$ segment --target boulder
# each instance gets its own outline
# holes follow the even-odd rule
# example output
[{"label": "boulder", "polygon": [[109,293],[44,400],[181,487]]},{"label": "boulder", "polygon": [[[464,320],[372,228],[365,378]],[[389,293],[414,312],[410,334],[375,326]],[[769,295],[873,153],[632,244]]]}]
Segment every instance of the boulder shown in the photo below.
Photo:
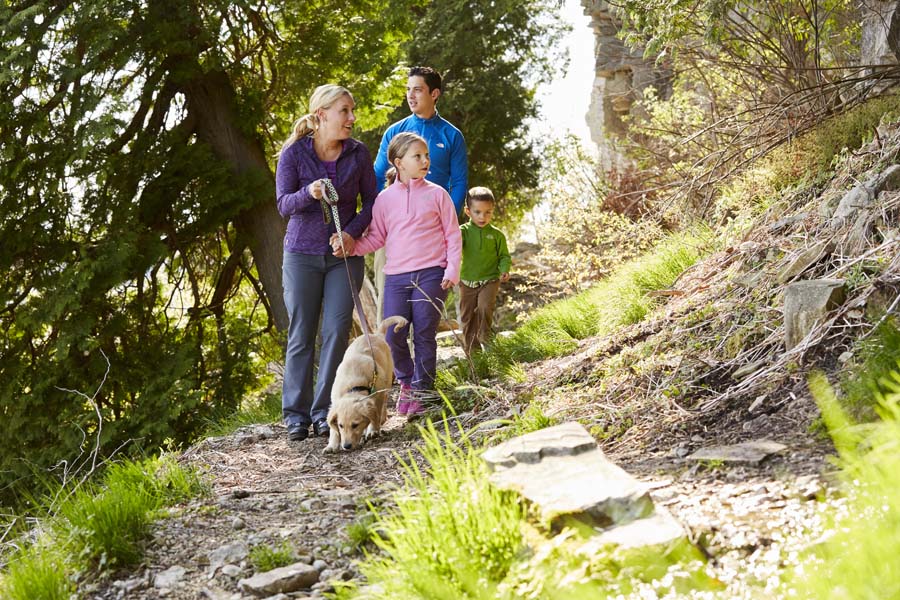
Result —
[{"label": "boulder", "polygon": [[500,488],[516,491],[537,508],[543,520],[555,530],[561,529],[569,519],[600,528],[627,523],[653,514],[653,506],[646,487],[606,458],[590,434],[580,424],[571,422],[520,436],[488,450],[482,456],[491,471],[491,482]]},{"label": "boulder", "polygon": [[784,310],[785,345],[787,350],[794,348],[808,335],[815,325],[823,319],[825,315],[843,302],[845,291],[845,281],[838,279],[821,279],[795,282],[787,286],[785,291]]}]

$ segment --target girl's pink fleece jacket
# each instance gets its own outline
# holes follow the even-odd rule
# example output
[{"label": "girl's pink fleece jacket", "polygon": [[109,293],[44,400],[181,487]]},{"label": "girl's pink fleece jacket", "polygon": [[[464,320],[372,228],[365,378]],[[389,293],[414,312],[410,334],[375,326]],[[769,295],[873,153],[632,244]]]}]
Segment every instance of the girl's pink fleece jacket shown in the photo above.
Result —
[{"label": "girl's pink fleece jacket", "polygon": [[372,219],[366,234],[356,241],[353,255],[364,255],[385,246],[386,260],[384,272],[389,275],[405,273],[438,266],[445,268],[444,279],[451,281],[454,285],[458,283],[462,246],[462,240],[454,205],[449,195],[443,188],[424,179],[411,179],[409,185],[396,181],[377,196],[373,208]]}]

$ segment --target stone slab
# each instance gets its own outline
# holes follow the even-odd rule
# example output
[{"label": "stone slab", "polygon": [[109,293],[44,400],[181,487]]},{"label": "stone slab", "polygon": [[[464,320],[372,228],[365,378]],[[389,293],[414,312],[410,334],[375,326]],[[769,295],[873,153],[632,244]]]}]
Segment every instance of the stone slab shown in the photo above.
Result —
[{"label": "stone slab", "polygon": [[688,459],[717,461],[747,464],[757,464],[770,455],[780,452],[785,449],[785,445],[769,440],[756,440],[733,445],[715,446],[701,449],[688,456]]}]

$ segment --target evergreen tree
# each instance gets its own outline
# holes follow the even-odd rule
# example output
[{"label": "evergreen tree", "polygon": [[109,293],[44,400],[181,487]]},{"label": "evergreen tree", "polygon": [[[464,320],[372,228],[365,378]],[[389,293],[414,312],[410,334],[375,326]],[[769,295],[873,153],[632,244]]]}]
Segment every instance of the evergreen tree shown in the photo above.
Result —
[{"label": "evergreen tree", "polygon": [[[529,136],[529,121],[537,117],[536,89],[539,84],[548,82],[565,67],[565,62],[556,49],[566,27],[556,15],[562,3],[556,0],[443,0],[430,2],[425,8],[417,11],[417,20],[407,51],[407,64],[431,66],[443,74],[445,93],[438,102],[439,113],[460,129],[467,142],[470,185],[486,185],[494,191],[501,211],[513,217],[531,206],[538,198],[533,192],[541,170],[540,141]],[[409,115],[409,110],[401,95],[394,100],[395,109],[390,123]],[[375,149],[380,137],[373,136],[366,141]]]}]

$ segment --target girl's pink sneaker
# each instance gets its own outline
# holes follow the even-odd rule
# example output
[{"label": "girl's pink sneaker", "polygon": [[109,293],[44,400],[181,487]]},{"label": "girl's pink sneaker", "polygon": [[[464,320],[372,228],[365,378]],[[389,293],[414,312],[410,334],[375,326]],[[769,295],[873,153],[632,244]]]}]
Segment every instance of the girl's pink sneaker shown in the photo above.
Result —
[{"label": "girl's pink sneaker", "polygon": [[411,386],[405,383],[401,383],[398,397],[396,407],[397,414],[404,415],[408,414],[410,403],[411,405],[410,397],[411,399],[412,390]]},{"label": "girl's pink sneaker", "polygon": [[425,413],[425,409],[423,405],[420,401],[416,400],[412,400],[408,403],[406,413],[407,417],[407,421],[412,421],[416,419],[420,416]]}]

